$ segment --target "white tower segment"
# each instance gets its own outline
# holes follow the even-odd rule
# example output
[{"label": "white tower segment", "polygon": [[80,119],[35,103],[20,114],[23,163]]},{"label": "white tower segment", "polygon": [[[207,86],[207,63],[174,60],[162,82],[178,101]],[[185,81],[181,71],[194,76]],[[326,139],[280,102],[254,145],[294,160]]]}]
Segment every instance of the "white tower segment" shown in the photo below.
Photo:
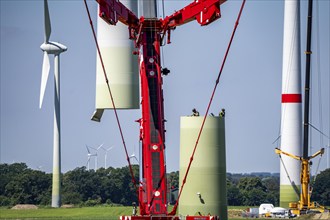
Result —
[{"label": "white tower segment", "polygon": [[[115,26],[109,28],[105,21],[99,16],[97,16],[97,37],[104,64],[116,107],[118,109],[139,109],[140,100],[139,81],[138,56],[132,55],[135,48],[133,43],[129,38],[129,32],[126,26],[119,21]],[[105,79],[103,70],[99,56],[97,54],[96,69],[96,110],[92,116],[92,120],[100,122],[104,109],[113,109],[112,103],[110,98],[109,93]],[[120,1],[127,7],[134,12],[137,12],[137,1],[129,1]]]},{"label": "white tower segment", "polygon": [[44,0],[44,7],[45,29],[45,41],[40,47],[44,53],[42,70],[42,74],[40,96],[40,100],[39,107],[41,108],[45,91],[46,86],[50,68],[49,58],[48,54],[54,54],[54,77],[55,81],[54,104],[54,125],[53,148],[53,171],[52,194],[52,207],[61,207],[61,197],[60,193],[61,189],[61,152],[60,119],[60,61],[59,57],[61,53],[66,51],[67,47],[59,43],[49,41],[50,36],[51,32],[51,26],[49,13],[47,0]]},{"label": "white tower segment", "polygon": [[[282,85],[282,99],[281,122],[281,150],[296,155],[302,155],[302,107],[301,84],[301,64],[300,55],[301,51],[300,46],[300,4],[299,0],[285,0],[284,5],[284,28],[283,51]],[[300,162],[294,159],[284,155],[281,156],[280,179],[280,207],[288,207],[289,202],[291,202],[299,200],[300,188]]]}]

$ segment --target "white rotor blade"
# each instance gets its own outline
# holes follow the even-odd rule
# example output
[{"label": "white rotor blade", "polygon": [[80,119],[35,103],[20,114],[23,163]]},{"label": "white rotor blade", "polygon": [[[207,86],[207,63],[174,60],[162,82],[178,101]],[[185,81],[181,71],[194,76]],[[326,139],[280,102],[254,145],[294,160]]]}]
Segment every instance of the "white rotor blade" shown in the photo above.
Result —
[{"label": "white rotor blade", "polygon": [[45,42],[47,43],[49,40],[51,32],[51,28],[50,17],[49,13],[48,4],[47,0],[44,0],[44,14],[45,30]]},{"label": "white rotor blade", "polygon": [[100,148],[104,148],[102,146],[105,144],[103,143],[100,145],[99,146],[97,149],[98,151]]},{"label": "white rotor blade", "polygon": [[88,146],[86,144],[86,148],[88,152],[89,155],[90,153],[90,151]]},{"label": "white rotor blade", "polygon": [[40,99],[39,108],[41,108],[45,91],[46,86],[50,69],[50,66],[48,54],[45,50],[44,54],[42,70],[41,88],[40,91]]},{"label": "white rotor blade", "polygon": [[97,150],[97,149],[93,147],[88,147],[95,150],[96,152]]}]

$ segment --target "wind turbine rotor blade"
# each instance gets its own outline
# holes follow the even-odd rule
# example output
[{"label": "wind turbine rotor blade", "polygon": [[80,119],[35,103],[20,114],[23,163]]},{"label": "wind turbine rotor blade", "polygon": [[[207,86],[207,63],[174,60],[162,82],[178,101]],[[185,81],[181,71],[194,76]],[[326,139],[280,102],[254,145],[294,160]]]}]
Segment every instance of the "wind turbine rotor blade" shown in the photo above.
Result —
[{"label": "wind turbine rotor blade", "polygon": [[41,108],[44,96],[46,86],[50,69],[50,66],[48,54],[45,50],[44,54],[42,70],[41,88],[40,93],[40,99],[39,108]]},{"label": "wind turbine rotor blade", "polygon": [[47,0],[44,0],[44,14],[45,30],[45,42],[47,43],[49,40],[51,32],[51,28],[50,17],[49,13],[48,4]]},{"label": "wind turbine rotor blade", "polygon": [[90,151],[88,146],[86,144],[86,148],[89,155],[90,153]]},{"label": "wind turbine rotor blade", "polygon": [[88,147],[90,148],[96,151],[97,151],[97,149],[93,147]]},{"label": "wind turbine rotor blade", "polygon": [[99,146],[97,149],[98,150],[101,148],[103,148],[104,143],[103,143],[100,145]]}]

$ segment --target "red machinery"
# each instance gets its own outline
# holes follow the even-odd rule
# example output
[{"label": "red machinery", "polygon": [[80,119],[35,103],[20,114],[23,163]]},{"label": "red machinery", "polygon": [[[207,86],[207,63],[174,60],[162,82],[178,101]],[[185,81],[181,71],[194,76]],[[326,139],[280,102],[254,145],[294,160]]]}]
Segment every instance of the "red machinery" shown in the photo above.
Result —
[{"label": "red machinery", "polygon": [[[127,25],[129,32],[129,38],[135,42],[136,51],[133,53],[139,55],[140,69],[142,117],[139,121],[140,125],[140,138],[142,142],[142,161],[140,169],[142,169],[142,178],[139,188],[139,200],[140,216],[123,216],[122,219],[148,219],[152,218],[163,219],[180,219],[176,215],[176,206],[170,214],[167,210],[167,192],[168,190],[166,178],[165,147],[165,126],[162,83],[162,73],[167,74],[169,70],[161,68],[160,47],[167,33],[167,43],[170,43],[170,33],[175,27],[189,22],[196,19],[201,25],[207,25],[220,18],[220,5],[227,0],[196,0],[187,6],[171,15],[161,19],[156,18],[148,19],[141,17],[139,20],[134,13],[117,0],[97,0],[100,8],[100,15],[108,24],[115,25],[119,21]],[[211,216],[198,216],[198,219],[206,220],[210,220],[216,217]]]}]

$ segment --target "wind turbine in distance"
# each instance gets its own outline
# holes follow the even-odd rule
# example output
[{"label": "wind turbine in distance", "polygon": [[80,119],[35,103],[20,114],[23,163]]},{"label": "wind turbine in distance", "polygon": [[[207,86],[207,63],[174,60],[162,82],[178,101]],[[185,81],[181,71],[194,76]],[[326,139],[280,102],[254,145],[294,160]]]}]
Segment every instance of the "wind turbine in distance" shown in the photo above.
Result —
[{"label": "wind turbine in distance", "polygon": [[135,154],[135,146],[134,146],[133,150],[133,154],[128,158],[134,158],[137,162],[139,165],[139,161]]},{"label": "wind turbine in distance", "polygon": [[[87,163],[88,167],[87,169],[89,170],[89,162],[91,157],[94,156],[95,156],[95,172],[98,168],[98,153],[99,149],[104,145],[102,144],[100,145],[98,145],[100,146],[96,148],[92,147],[86,145],[87,150],[88,152],[87,157],[88,155],[88,159]],[[96,151],[94,154],[91,154],[90,149],[92,149]]]},{"label": "wind turbine in distance", "polygon": [[95,168],[95,172],[98,168],[98,151],[102,148],[103,144],[103,143],[100,145],[98,145],[100,146],[95,149],[96,148],[92,148],[96,150]]},{"label": "wind turbine in distance", "polygon": [[41,108],[44,96],[46,86],[50,69],[49,54],[54,54],[54,74],[55,82],[54,105],[54,126],[53,149],[53,171],[52,194],[52,207],[61,207],[61,176],[60,178],[61,170],[61,151],[60,120],[60,61],[59,57],[61,53],[66,51],[67,47],[59,43],[49,41],[50,36],[51,32],[51,26],[47,0],[44,0],[44,11],[45,33],[45,39],[44,43],[40,47],[43,52],[44,52],[42,70],[42,74],[40,95],[40,99],[39,108]]},{"label": "wind turbine in distance", "polygon": [[109,151],[114,147],[112,145],[111,147],[107,149],[102,146],[101,148],[105,151],[105,164],[104,168],[107,169],[107,155]]},{"label": "wind turbine in distance", "polygon": [[90,168],[90,160],[92,156],[93,156],[97,157],[97,153],[93,154],[92,155],[89,149],[90,147],[86,145],[87,153],[88,151],[87,155],[88,159],[87,160],[87,170],[91,169]]}]

